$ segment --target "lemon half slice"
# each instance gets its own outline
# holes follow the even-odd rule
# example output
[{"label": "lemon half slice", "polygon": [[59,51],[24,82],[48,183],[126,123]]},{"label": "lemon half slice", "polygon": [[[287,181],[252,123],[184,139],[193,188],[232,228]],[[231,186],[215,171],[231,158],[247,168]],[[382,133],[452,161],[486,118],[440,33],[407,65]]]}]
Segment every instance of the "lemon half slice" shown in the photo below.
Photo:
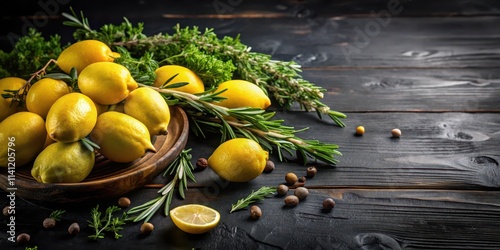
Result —
[{"label": "lemon half slice", "polygon": [[219,212],[211,208],[202,205],[194,204],[190,204],[173,208],[169,213],[172,220],[175,225],[180,229],[185,232],[192,234],[201,234],[207,232],[217,226],[220,219],[220,215]]}]

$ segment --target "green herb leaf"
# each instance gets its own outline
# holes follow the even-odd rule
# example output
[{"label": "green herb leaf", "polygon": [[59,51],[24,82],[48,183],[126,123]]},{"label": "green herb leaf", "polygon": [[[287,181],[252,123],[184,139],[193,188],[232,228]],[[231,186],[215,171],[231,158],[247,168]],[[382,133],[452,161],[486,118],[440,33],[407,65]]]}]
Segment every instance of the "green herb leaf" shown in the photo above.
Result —
[{"label": "green herb leaf", "polygon": [[230,213],[231,213],[238,210],[246,208],[251,204],[258,201],[263,200],[270,195],[274,194],[274,193],[278,189],[271,187],[264,186],[262,187],[256,191],[252,191],[246,198],[241,199],[236,202],[236,204],[232,204],[232,209],[231,207]]}]

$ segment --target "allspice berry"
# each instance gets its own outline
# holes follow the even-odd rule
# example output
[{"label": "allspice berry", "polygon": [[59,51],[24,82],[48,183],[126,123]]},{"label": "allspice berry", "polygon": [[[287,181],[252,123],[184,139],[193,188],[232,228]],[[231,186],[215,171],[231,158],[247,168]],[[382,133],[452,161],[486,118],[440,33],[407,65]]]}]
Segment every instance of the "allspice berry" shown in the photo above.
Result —
[{"label": "allspice berry", "polygon": [[357,127],[356,128],[356,135],[363,135],[365,132],[365,128],[363,126],[359,126]]},{"label": "allspice berry", "polygon": [[335,205],[335,201],[331,198],[326,198],[323,202],[323,210],[326,212],[328,212],[332,210],[333,209]]},{"label": "allspice berry", "polygon": [[148,222],[141,224],[140,230],[141,234],[145,235],[149,235],[154,229],[154,225],[152,223]]},{"label": "allspice berry", "polygon": [[46,218],[45,220],[44,218],[42,225],[43,223],[43,227],[47,229],[51,229],[51,228],[55,227],[56,223],[56,220],[53,218]]},{"label": "allspice berry", "polygon": [[256,206],[258,205],[254,205],[250,207],[250,217],[255,220],[259,219],[262,215],[262,211],[261,211],[260,207]]},{"label": "allspice berry", "polygon": [[298,178],[296,174],[292,173],[287,173],[285,177],[285,180],[288,185],[292,185],[296,183],[298,180]]},{"label": "allspice berry", "polygon": [[273,171],[275,169],[275,165],[273,161],[268,160],[266,163],[266,165],[264,169],[265,174],[266,173],[269,173]]},{"label": "allspice berry", "polygon": [[395,128],[391,130],[391,133],[394,138],[398,138],[400,137],[402,133],[400,129],[396,128]]},{"label": "allspice berry", "polygon": [[10,207],[9,206],[5,206],[2,211],[4,216],[9,216],[9,211]]},{"label": "allspice berry", "polygon": [[279,184],[281,185],[278,185],[277,190],[278,195],[282,196],[286,195],[289,190],[289,187],[283,184]]},{"label": "allspice berry", "polygon": [[307,168],[306,172],[306,176],[310,178],[314,177],[317,173],[317,171],[316,167],[312,166],[311,166]]},{"label": "allspice berry", "polygon": [[304,200],[309,194],[309,192],[307,188],[303,187],[297,187],[294,192],[294,195],[298,197],[300,201],[301,200]]},{"label": "allspice berry", "polygon": [[208,166],[208,160],[205,158],[199,158],[196,163],[196,169],[194,170],[199,171],[201,171],[207,168]]},{"label": "allspice berry", "polygon": [[288,195],[284,200],[286,206],[290,207],[294,207],[298,205],[299,203],[299,198],[297,196],[293,195]]},{"label": "allspice berry", "polygon": [[80,228],[79,224],[75,222],[76,223],[72,223],[68,228],[68,233],[73,236],[75,236],[80,232]]},{"label": "allspice berry", "polygon": [[130,206],[131,204],[131,202],[129,198],[125,197],[122,197],[118,199],[118,205],[123,208],[126,208]]},{"label": "allspice berry", "polygon": [[22,233],[18,235],[16,239],[18,244],[20,245],[24,245],[28,243],[30,240],[30,235],[26,233]]},{"label": "allspice berry", "polygon": [[300,177],[298,179],[299,184],[300,183],[305,183],[307,178],[304,176]]}]

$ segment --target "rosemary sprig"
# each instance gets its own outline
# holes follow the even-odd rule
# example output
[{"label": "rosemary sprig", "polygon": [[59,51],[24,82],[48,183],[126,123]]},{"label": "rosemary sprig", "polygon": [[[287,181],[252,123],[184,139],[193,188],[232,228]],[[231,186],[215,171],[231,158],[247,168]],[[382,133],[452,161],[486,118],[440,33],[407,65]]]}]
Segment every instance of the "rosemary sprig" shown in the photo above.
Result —
[{"label": "rosemary sprig", "polygon": [[142,220],[145,222],[149,221],[154,214],[159,210],[162,205],[164,205],[164,214],[168,217],[171,202],[175,191],[175,187],[178,186],[178,192],[182,199],[184,199],[185,195],[184,191],[187,190],[187,181],[188,177],[191,181],[195,182],[195,178],[192,172],[194,167],[190,161],[192,157],[190,153],[191,149],[187,149],[182,151],[178,157],[169,165],[163,174],[164,178],[167,175],[173,175],[173,179],[158,191],[160,197],[158,197],[138,206],[131,208],[128,212],[128,214],[141,213],[135,217],[131,218],[135,223]]},{"label": "rosemary sprig", "polygon": [[50,214],[48,218],[51,218],[55,220],[56,221],[60,221],[60,220],[62,216],[66,211],[64,210],[56,210],[54,211]]},{"label": "rosemary sprig", "polygon": [[270,187],[264,186],[257,190],[258,191],[253,191],[246,197],[237,201],[236,203],[232,205],[230,212],[231,213],[238,210],[243,209],[247,207],[251,204],[258,201],[263,200],[270,195],[274,194],[275,193],[277,189],[273,187]]},{"label": "rosemary sprig", "polygon": [[89,227],[94,228],[94,234],[88,236],[91,240],[103,239],[105,236],[105,232],[111,232],[114,234],[114,238],[118,239],[122,237],[122,235],[118,233],[124,228],[122,227],[126,224],[127,218],[127,213],[124,212],[121,217],[113,217],[114,213],[121,210],[118,206],[112,206],[108,207],[103,216],[99,209],[99,204],[91,210],[91,220],[88,220]]},{"label": "rosemary sprig", "polygon": [[203,81],[211,88],[224,81],[236,77],[252,82],[273,95],[280,105],[287,109],[291,108],[294,103],[298,103],[302,109],[308,111],[315,110],[321,119],[322,114],[328,115],[338,126],[345,127],[341,119],[346,118],[345,114],[335,111],[320,101],[323,96],[324,89],[302,78],[300,74],[300,66],[294,62],[272,60],[270,55],[251,51],[251,48],[241,43],[238,36],[234,38],[226,37],[219,39],[212,29],[207,29],[203,32],[199,31],[197,26],[191,28],[187,27],[182,29],[180,25],[174,26],[174,34],[158,34],[151,36],[147,36],[142,33],[143,27],[142,22],[135,27],[126,19],[121,25],[104,25],[99,31],[91,29],[82,12],[80,17],[73,12],[72,14],[62,14],[70,20],[63,23],[77,28],[74,34],[76,39],[98,39],[112,46],[125,46],[133,55],[141,56],[149,51],[151,56],[162,64],[177,64],[185,66],[193,70],[202,77]]}]

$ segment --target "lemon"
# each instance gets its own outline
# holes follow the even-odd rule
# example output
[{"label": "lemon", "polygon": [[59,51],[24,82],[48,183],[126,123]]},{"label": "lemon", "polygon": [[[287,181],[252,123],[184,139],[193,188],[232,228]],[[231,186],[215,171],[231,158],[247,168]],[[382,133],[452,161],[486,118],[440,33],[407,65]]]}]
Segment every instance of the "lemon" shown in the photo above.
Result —
[{"label": "lemon", "polygon": [[235,108],[248,107],[264,109],[270,106],[271,102],[268,96],[264,92],[264,91],[254,84],[250,82],[243,80],[230,80],[220,84],[215,92],[221,91],[227,88],[227,90],[219,95],[219,96],[227,98],[216,104],[222,106],[229,108]]},{"label": "lemon", "polygon": [[[0,94],[7,94],[6,90],[18,90],[22,87],[23,87],[26,82],[26,80],[20,78],[14,77],[8,77],[0,79]],[[12,104],[12,98],[7,98],[7,99],[0,96],[0,122],[9,116],[17,112],[19,108],[17,104]]]},{"label": "lemon", "polygon": [[143,87],[132,91],[125,101],[124,108],[125,113],[137,119],[145,124],[149,131],[150,135],[167,135],[167,128],[170,121],[170,113],[168,105],[160,93],[150,88]]},{"label": "lemon", "polygon": [[63,50],[57,59],[57,64],[61,70],[68,74],[73,66],[79,74],[84,68],[93,63],[98,62],[111,62],[115,60],[113,59],[120,56],[112,51],[107,45],[100,41],[96,40],[84,40],[73,44]]},{"label": "lemon", "polygon": [[[155,80],[154,87],[160,87],[165,84],[166,81],[175,76],[169,83],[167,86],[176,83],[185,82],[189,84],[179,87],[170,89],[193,94],[204,92],[205,90],[204,85],[202,81],[198,75],[189,69],[182,66],[176,65],[167,65],[159,68],[155,71],[157,76]],[[179,74],[176,76],[174,75]]]},{"label": "lemon", "polygon": [[[45,141],[47,132],[46,132],[43,118],[34,113],[22,111],[12,115],[3,120],[0,124],[0,149],[0,167],[9,167],[9,162],[13,163],[16,168],[24,165],[35,159],[36,156],[42,151]],[[8,158],[9,155],[12,158]]]},{"label": "lemon", "polygon": [[94,151],[88,150],[80,140],[76,142],[66,143],[58,142],[51,144],[40,153],[35,159],[31,173],[34,178],[39,182],[44,183],[73,183],[80,182],[88,176],[93,168],[95,160],[95,155]]},{"label": "lemon", "polygon": [[99,152],[111,161],[124,163],[133,161],[143,156],[147,150],[156,151],[150,140],[150,135],[146,126],[141,122],[129,115],[113,111],[109,111],[102,114],[97,118],[97,122],[95,127],[90,134],[90,139],[100,147]]},{"label": "lemon", "polygon": [[83,94],[74,92],[60,97],[51,107],[47,115],[46,122],[46,128],[49,135],[53,140],[63,142],[75,142],[87,136],[95,126],[97,118],[97,110],[92,100]]},{"label": "lemon", "polygon": [[68,85],[63,81],[49,78],[43,78],[32,85],[28,91],[26,98],[26,106],[29,111],[38,114],[45,119],[50,108],[56,100],[65,95],[70,93],[70,89]]},{"label": "lemon", "polygon": [[137,82],[132,77],[128,69],[122,65],[110,62],[97,62],[86,67],[78,76],[78,86],[81,92],[89,97],[97,103],[105,105],[110,105],[118,103],[124,100],[128,96],[130,92],[138,87]]},{"label": "lemon", "polygon": [[174,224],[180,229],[185,232],[192,234],[201,234],[207,232],[212,229],[216,227],[220,220],[220,216],[219,212],[209,207],[201,205],[195,204],[188,204],[186,205],[179,206],[173,209],[169,212],[171,218]]},{"label": "lemon", "polygon": [[247,182],[253,180],[263,172],[268,158],[268,152],[262,149],[258,143],[250,139],[244,138],[236,138],[227,141],[218,146],[209,158],[208,160],[208,164],[217,175],[228,181],[235,182]]}]

